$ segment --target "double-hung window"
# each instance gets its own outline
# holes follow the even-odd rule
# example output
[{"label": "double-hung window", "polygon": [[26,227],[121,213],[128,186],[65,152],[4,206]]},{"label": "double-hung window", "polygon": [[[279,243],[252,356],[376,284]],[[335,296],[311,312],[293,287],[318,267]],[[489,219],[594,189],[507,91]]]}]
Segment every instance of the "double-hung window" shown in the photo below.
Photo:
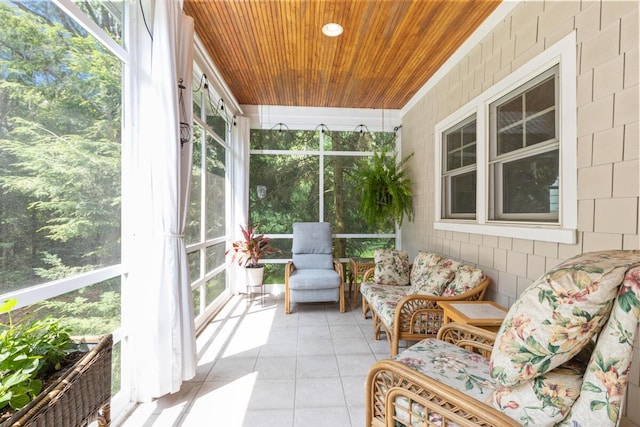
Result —
[{"label": "double-hung window", "polygon": [[442,187],[443,188],[442,213],[443,218],[475,219],[476,214],[476,119],[474,115],[453,126],[444,132]]},{"label": "double-hung window", "polygon": [[553,67],[490,105],[489,121],[490,125],[489,188],[489,220],[501,220],[558,223],[559,162],[559,144],[557,120],[557,88],[558,80],[557,67]]},{"label": "double-hung window", "polygon": [[504,78],[436,125],[435,129],[437,161],[435,165],[436,193],[434,229],[573,244],[576,240],[577,218],[577,177],[576,154],[577,147],[575,34],[573,32]]}]

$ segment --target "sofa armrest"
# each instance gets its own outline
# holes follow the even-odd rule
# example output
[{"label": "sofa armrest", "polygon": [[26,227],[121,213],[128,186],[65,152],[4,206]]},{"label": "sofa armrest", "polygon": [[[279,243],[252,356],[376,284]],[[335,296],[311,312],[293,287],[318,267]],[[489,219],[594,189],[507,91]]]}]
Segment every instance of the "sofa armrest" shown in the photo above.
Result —
[{"label": "sofa armrest", "polygon": [[361,282],[363,283],[369,281],[373,280],[375,268],[369,268],[364,274]]},{"label": "sofa armrest", "polygon": [[481,354],[485,357],[489,358],[491,354],[496,337],[496,333],[475,326],[452,322],[444,325],[438,332],[437,339],[448,342],[471,351]]},{"label": "sofa armrest", "polygon": [[374,364],[369,371],[366,383],[366,426],[393,426],[396,419],[407,425],[433,425],[423,418],[426,411],[432,419],[442,418],[438,424],[448,425],[452,422],[460,426],[495,426],[500,427],[521,425],[514,420],[482,402],[470,398],[464,393],[430,378],[403,364],[392,360],[382,360]]}]

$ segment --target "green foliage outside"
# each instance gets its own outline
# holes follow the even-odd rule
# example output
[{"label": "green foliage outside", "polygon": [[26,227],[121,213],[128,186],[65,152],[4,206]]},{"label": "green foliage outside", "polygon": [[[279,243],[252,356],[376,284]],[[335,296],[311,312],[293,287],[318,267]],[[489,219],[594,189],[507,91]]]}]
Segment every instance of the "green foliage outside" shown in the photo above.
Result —
[{"label": "green foliage outside", "polygon": [[[71,276],[120,262],[121,100],[122,63],[51,1],[0,1],[0,141],[0,287],[1,293]],[[112,280],[15,311],[13,319],[55,317],[63,330],[76,335],[97,335],[113,331],[120,326],[120,279]],[[75,3],[118,42],[121,34],[121,24],[103,8],[99,0]],[[114,371],[114,387],[119,390],[119,369]],[[119,368],[118,354],[114,353],[114,364]]]},{"label": "green foliage outside", "polygon": [[[120,262],[120,216],[121,62],[50,1],[0,1],[0,106],[0,289],[4,292],[70,276]],[[74,333],[99,330],[113,322],[109,317],[86,316],[88,312],[114,317],[113,305],[119,300],[119,280],[105,293],[96,293],[90,288],[80,297],[56,303],[45,303],[47,312],[55,315],[75,317]],[[119,31],[119,24],[100,10],[99,2],[84,2],[79,5],[104,29]]]},{"label": "green foliage outside", "polygon": [[[383,150],[392,150],[396,147],[394,133],[387,133],[281,130],[251,130],[251,149],[256,150],[276,150],[282,152],[274,154],[252,153],[250,160],[250,211],[251,223],[259,226],[260,232],[270,234],[291,234],[293,222],[319,221],[320,203],[323,203],[324,221],[331,223],[335,234],[392,234],[396,231],[392,219],[381,225],[371,226],[363,221],[360,211],[362,189],[358,179],[362,160],[367,158],[366,153]],[[341,258],[352,256],[369,256],[376,247],[394,247],[393,239],[372,238],[334,239],[334,256]],[[282,252],[272,258],[290,258],[291,240],[274,238],[271,243]],[[280,267],[275,265],[265,271],[265,283],[282,283],[283,275],[279,275]],[[320,172],[320,155],[301,152],[306,151],[318,151],[322,142],[324,151],[324,168]],[[344,151],[364,153],[361,155],[341,155]],[[323,191],[321,201],[320,197],[321,179]]]}]

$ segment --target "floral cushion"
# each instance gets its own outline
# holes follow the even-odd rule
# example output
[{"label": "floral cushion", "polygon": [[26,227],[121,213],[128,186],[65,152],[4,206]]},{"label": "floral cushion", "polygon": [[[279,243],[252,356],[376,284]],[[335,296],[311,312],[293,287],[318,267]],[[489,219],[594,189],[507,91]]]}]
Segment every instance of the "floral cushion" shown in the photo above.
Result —
[{"label": "floral cushion", "polygon": [[442,292],[442,296],[456,296],[467,292],[473,289],[482,283],[486,276],[485,275],[482,270],[472,266],[461,264],[456,270],[454,279],[450,282]]},{"label": "floral cushion", "polygon": [[601,328],[608,316],[619,285],[623,280],[625,271],[640,258],[629,257],[629,251],[604,251],[580,255],[563,263],[544,275],[527,288],[509,311],[498,334],[491,358],[491,374],[502,385],[512,386],[543,374],[573,358]]},{"label": "floral cushion", "polygon": [[[618,420],[624,393],[629,377],[629,371],[633,353],[632,349],[640,315],[640,267],[635,267],[627,272],[612,311],[610,319],[598,338],[595,349],[585,375],[579,398],[572,407],[570,412],[561,425],[566,426],[615,426]],[[640,263],[640,251],[633,251],[638,254],[636,263]]]},{"label": "floral cushion", "polygon": [[411,293],[418,294],[440,296],[443,291],[455,276],[455,273],[448,268],[443,266],[436,265],[430,268],[428,272],[427,272],[417,280],[411,282]]},{"label": "floral cushion", "polygon": [[489,374],[489,360],[480,355],[450,343],[433,338],[429,338],[419,342],[398,354],[393,359],[429,377],[463,392],[470,397],[477,400],[484,401],[493,391],[497,385],[495,381]]},{"label": "floral cushion", "polygon": [[579,395],[585,369],[594,346],[589,344],[574,358],[562,365],[532,380],[521,383],[513,387],[498,385],[486,402],[525,426],[550,426],[556,424],[564,419]]},{"label": "floral cushion", "polygon": [[409,284],[410,272],[407,252],[403,251],[384,249],[376,249],[374,253],[374,261],[375,265],[374,274],[374,281],[379,284],[390,285],[405,286]]},{"label": "floral cushion", "polygon": [[411,292],[411,288],[407,286],[383,285],[371,282],[366,282],[361,284],[361,292],[363,296],[368,302],[372,309],[383,323],[389,328],[393,328],[395,312],[398,302]]},{"label": "floral cushion", "polygon": [[442,256],[424,251],[419,251],[414,260],[410,274],[410,284],[421,286],[424,282],[432,267],[438,264],[442,260]]}]

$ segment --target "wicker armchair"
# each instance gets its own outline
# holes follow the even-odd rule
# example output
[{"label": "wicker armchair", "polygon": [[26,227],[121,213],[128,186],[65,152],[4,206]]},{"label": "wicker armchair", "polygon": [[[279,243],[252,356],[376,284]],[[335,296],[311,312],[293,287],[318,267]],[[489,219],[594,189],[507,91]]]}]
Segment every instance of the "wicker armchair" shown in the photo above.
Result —
[{"label": "wicker armchair", "polygon": [[[395,309],[393,322],[385,322],[381,316],[373,310],[366,298],[362,298],[362,310],[364,318],[371,310],[374,327],[374,339],[380,339],[381,330],[385,331],[389,342],[391,357],[395,356],[398,352],[400,340],[413,341],[419,341],[425,338],[437,336],[439,330],[444,324],[443,309],[438,306],[438,301],[471,301],[482,300],[491,280],[485,276],[481,283],[467,292],[452,296],[437,296],[418,294],[410,294],[403,297],[399,300]],[[363,283],[373,279],[374,269],[369,269],[363,277]]]},{"label": "wicker armchair", "polygon": [[[475,426],[493,426],[497,427],[520,426],[516,421],[481,402],[470,399],[466,394],[424,375],[412,368],[398,361],[389,359],[379,361],[370,368],[366,383],[366,426],[378,427],[437,425],[448,426],[451,422],[460,427]],[[476,327],[454,323],[449,323],[439,330],[437,338],[487,357],[490,355],[496,334]],[[428,424],[424,418],[425,411],[429,413],[435,424]]]},{"label": "wicker armchair", "polygon": [[366,425],[379,427],[424,426],[555,426],[570,427],[591,425],[614,427],[620,423],[625,390],[628,383],[640,315],[640,251],[605,251],[583,254],[564,262],[542,276],[523,292],[511,308],[497,334],[472,326],[450,323],[441,328],[436,339],[425,339],[390,360],[379,361],[370,368],[366,384]]}]

